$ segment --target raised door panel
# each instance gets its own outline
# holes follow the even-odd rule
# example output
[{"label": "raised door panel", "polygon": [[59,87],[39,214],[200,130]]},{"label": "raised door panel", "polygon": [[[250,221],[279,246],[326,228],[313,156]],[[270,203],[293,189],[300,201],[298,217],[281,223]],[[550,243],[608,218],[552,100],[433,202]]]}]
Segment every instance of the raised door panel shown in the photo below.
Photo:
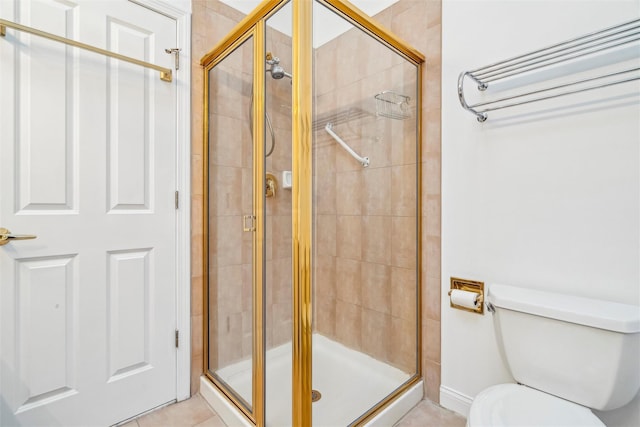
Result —
[{"label": "raised door panel", "polygon": [[77,307],[78,299],[78,280],[76,255],[64,255],[60,256],[16,260],[14,264],[16,275],[14,294],[16,299],[16,307],[14,329],[14,347],[17,369],[14,373],[14,404],[18,408],[16,412],[20,413],[51,402],[72,396],[77,393],[76,378],[78,315]]},{"label": "raised door panel", "polygon": [[[154,157],[154,151],[153,100],[156,72],[121,61],[109,59],[108,64],[108,125],[109,167],[108,171],[109,209],[114,213],[124,210],[151,210]],[[149,30],[130,23],[109,16],[107,24],[109,50],[132,57],[149,61],[155,46],[155,34]]]},{"label": "raised door panel", "polygon": [[153,252],[148,249],[109,252],[107,285],[108,289],[107,311],[109,368],[109,382],[116,381],[124,377],[135,374],[147,369],[151,369],[150,360],[151,297],[152,291]]},{"label": "raised door panel", "polygon": [[[59,43],[23,33],[17,35],[15,73],[17,93],[16,100],[16,136],[15,165],[17,197],[15,211],[25,213],[47,211],[68,212],[77,209],[77,168],[76,157],[78,141],[77,123],[78,95],[78,52]],[[18,15],[24,24],[71,39],[78,34],[79,6],[71,1],[31,1],[18,3]]]}]

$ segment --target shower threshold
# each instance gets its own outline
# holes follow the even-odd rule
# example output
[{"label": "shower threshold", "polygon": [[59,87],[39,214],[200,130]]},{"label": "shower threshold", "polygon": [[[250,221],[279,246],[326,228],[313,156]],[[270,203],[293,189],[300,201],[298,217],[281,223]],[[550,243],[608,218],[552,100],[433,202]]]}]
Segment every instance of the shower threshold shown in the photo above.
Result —
[{"label": "shower threshold", "polygon": [[[313,427],[332,427],[347,426],[411,378],[409,374],[360,352],[356,351],[319,334],[313,334],[313,388],[322,393],[322,399],[313,403]],[[292,399],[291,390],[291,343],[287,343],[267,351],[265,367],[266,371],[266,421],[268,427],[280,427],[291,426]],[[391,404],[367,425],[391,425],[400,418],[422,399],[422,381]],[[242,396],[251,396],[251,360],[245,360],[219,370],[218,375]],[[214,396],[219,393],[204,377],[201,383],[201,392],[228,425],[239,425],[241,417],[235,408],[225,400],[221,402]],[[384,422],[375,422],[379,417],[384,417]]]}]

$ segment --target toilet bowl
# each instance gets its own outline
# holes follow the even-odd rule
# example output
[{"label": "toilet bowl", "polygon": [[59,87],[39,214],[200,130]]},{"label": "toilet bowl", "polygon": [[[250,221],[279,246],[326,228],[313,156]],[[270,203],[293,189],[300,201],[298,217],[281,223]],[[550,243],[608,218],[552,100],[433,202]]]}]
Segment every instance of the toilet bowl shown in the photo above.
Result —
[{"label": "toilet bowl", "polygon": [[591,408],[604,411],[620,408],[633,400],[640,387],[640,307],[631,305],[503,285],[490,285],[487,306],[492,315],[499,349],[517,384],[494,385],[480,392],[473,401],[467,421],[467,427],[528,426],[604,426],[601,420],[592,413]]},{"label": "toilet bowl", "polygon": [[606,425],[591,412],[588,408],[528,387],[523,385],[515,384],[501,384],[487,388],[476,396],[467,419],[467,427],[497,427],[518,426],[555,427],[563,426],[588,427],[602,427]]}]

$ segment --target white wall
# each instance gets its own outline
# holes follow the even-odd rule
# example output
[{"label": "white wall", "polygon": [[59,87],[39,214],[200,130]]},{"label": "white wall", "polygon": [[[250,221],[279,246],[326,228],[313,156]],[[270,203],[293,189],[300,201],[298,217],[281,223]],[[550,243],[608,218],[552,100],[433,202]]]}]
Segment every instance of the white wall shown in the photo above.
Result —
[{"label": "white wall", "polygon": [[[513,381],[498,353],[490,314],[482,316],[451,309],[447,297],[450,276],[549,290],[640,305],[640,84],[636,82],[601,91],[490,113],[488,122],[481,124],[459,105],[456,92],[457,78],[460,72],[485,65],[625,21],[640,17],[640,1],[528,1],[444,0],[442,22],[443,41],[442,160],[443,213],[442,218],[442,404],[463,413],[468,409],[469,399],[491,384]],[[598,415],[610,425],[640,425],[640,401],[639,397],[624,409]]]}]

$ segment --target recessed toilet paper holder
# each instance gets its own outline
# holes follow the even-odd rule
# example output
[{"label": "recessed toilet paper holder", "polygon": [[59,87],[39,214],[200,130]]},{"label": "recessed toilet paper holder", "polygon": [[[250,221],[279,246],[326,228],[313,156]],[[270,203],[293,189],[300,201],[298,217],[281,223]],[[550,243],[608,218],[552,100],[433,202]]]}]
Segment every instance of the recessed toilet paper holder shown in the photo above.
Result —
[{"label": "recessed toilet paper holder", "polygon": [[[450,298],[450,307],[479,314],[484,314],[484,282],[452,277],[450,279],[450,290],[448,294]],[[456,292],[454,296],[451,295],[454,290],[463,291],[466,293],[472,293],[476,295],[466,295]],[[465,298],[461,301],[457,298],[461,296]],[[458,300],[458,303],[454,303],[454,299]]]}]

